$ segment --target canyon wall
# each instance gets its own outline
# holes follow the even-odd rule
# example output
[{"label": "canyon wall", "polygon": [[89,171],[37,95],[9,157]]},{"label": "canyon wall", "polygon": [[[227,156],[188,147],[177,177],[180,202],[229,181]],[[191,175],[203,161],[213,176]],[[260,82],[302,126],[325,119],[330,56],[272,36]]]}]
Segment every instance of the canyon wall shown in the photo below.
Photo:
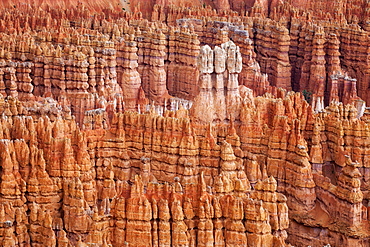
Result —
[{"label": "canyon wall", "polygon": [[370,246],[370,177],[369,163],[370,137],[369,84],[369,7],[366,1],[254,1],[225,0],[205,1],[128,1],[87,1],[57,1],[24,2],[2,1],[0,7],[0,246],[313,246]]}]

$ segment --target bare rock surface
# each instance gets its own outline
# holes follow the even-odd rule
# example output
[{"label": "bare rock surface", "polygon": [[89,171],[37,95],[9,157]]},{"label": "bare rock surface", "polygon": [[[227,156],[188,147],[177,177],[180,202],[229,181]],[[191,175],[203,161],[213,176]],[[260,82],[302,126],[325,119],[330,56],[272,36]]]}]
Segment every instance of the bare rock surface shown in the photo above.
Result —
[{"label": "bare rock surface", "polygon": [[9,246],[321,246],[370,246],[370,176],[370,117],[368,88],[370,83],[369,54],[369,2],[364,0],[350,1],[263,1],[218,0],[212,1],[140,1],[82,1],[1,1],[0,13],[0,246]]}]

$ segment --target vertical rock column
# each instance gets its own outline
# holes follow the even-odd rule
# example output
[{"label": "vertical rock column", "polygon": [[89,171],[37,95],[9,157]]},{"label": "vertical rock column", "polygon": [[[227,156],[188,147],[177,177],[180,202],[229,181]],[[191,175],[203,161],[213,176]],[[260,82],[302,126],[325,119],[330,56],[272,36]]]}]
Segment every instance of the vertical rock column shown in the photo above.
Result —
[{"label": "vertical rock column", "polygon": [[34,65],[33,78],[33,83],[35,87],[34,91],[34,95],[37,96],[42,96],[44,92],[43,75],[44,74],[43,69],[44,71],[43,65],[44,67],[43,58],[43,51],[39,45],[37,45],[33,50],[34,55],[33,60]]},{"label": "vertical rock column", "polygon": [[255,187],[255,189],[251,194],[251,198],[256,200],[260,200],[263,202],[263,206],[269,213],[269,221],[274,237],[274,246],[285,246],[285,240],[287,236],[286,230],[289,225],[288,210],[286,203],[286,197],[282,194],[276,192],[277,186],[277,182],[272,176],[262,181],[258,181]]},{"label": "vertical rock column", "polygon": [[50,211],[52,217],[60,217],[60,213],[59,211],[61,206],[60,199],[61,201],[61,196],[58,192],[59,189],[57,185],[50,177],[46,170],[46,166],[42,151],[33,146],[30,150],[31,152],[31,159],[30,161],[31,169],[27,183],[27,190],[28,192],[27,199],[29,203],[36,203],[46,210]]},{"label": "vertical rock column", "polygon": [[215,111],[215,107],[213,98],[211,73],[213,73],[214,69],[214,53],[212,49],[207,45],[200,48],[200,54],[197,61],[198,67],[200,72],[199,85],[199,91],[200,89],[199,95],[195,98],[193,106],[191,110],[191,115],[200,120],[206,122],[212,122],[214,118]]},{"label": "vertical rock column", "polygon": [[51,90],[52,85],[51,84],[52,61],[52,53],[54,49],[53,45],[52,44],[46,45],[47,44],[43,45],[43,64],[44,62],[43,71],[43,76],[42,74],[44,89],[45,89],[43,97],[53,97]]},{"label": "vertical rock column", "polygon": [[170,29],[169,34],[169,55],[168,59],[170,62],[167,68],[167,81],[169,93],[174,96],[185,99],[192,99],[196,96],[198,88],[199,72],[196,66],[196,61],[198,54],[199,56],[200,43],[197,36],[192,28],[181,27],[180,30],[173,28]]},{"label": "vertical rock column", "polygon": [[274,73],[271,77],[271,84],[277,87],[281,87],[287,90],[292,90],[291,83],[291,67],[289,59],[289,53],[288,55],[290,42],[289,30],[283,26],[278,22],[275,24],[275,28],[273,36],[275,38],[274,45],[275,50],[276,54],[275,55],[276,59],[272,65]]},{"label": "vertical rock column", "polygon": [[223,210],[228,211],[227,218],[225,224],[226,231],[225,232],[225,238],[226,246],[247,246],[247,234],[245,233],[246,229],[242,221],[244,218],[244,208],[243,210],[244,204],[243,199],[239,197],[235,197],[229,201],[228,205],[224,205],[225,209]]},{"label": "vertical rock column", "polygon": [[325,57],[324,46],[325,42],[324,35],[324,31],[322,27],[317,27],[313,39],[313,47],[311,65],[307,91],[313,94],[312,101],[312,108],[317,111],[321,111],[324,107],[324,93],[326,86],[326,73],[325,62],[326,64]]},{"label": "vertical rock column", "polygon": [[215,218],[213,222],[214,226],[214,246],[217,247],[221,247],[225,246],[225,241],[223,228],[224,226],[224,221],[222,218],[222,210],[220,202],[219,197],[214,197],[213,200],[214,216]]},{"label": "vertical rock column", "polygon": [[18,97],[17,85],[16,68],[16,63],[9,61],[8,63],[8,67],[6,67],[5,72],[5,77],[4,75],[5,80],[4,81],[6,89],[7,90],[5,90],[8,96],[11,96],[15,98]]},{"label": "vertical rock column", "polygon": [[359,163],[349,160],[346,165],[342,170],[338,177],[338,186],[336,191],[339,198],[343,199],[347,201],[346,206],[348,210],[339,211],[340,218],[344,219],[347,218],[346,221],[347,222],[354,226],[358,225],[362,220],[362,208],[363,194],[360,187],[361,185],[360,177],[361,179],[361,174],[356,166],[360,166]]},{"label": "vertical rock column", "polygon": [[272,246],[273,238],[271,231],[271,227],[269,223],[269,214],[267,210],[262,206],[262,201],[257,201],[249,198],[244,201],[245,204],[244,209],[245,221],[244,223],[246,231],[248,246]]},{"label": "vertical rock column", "polygon": [[165,50],[167,41],[166,42],[166,37],[161,31],[157,33],[152,32],[152,45],[150,54],[149,65],[150,65],[149,72],[149,99],[153,100],[158,103],[162,105],[164,102],[165,98],[168,98],[168,95],[166,83],[166,74],[164,66],[164,61],[166,54]]},{"label": "vertical rock column", "polygon": [[291,88],[291,66],[289,62],[289,53],[290,38],[288,29],[276,22],[270,19],[255,18],[254,24],[255,36],[255,46],[257,53],[257,60],[261,66],[261,71],[269,75],[269,80],[272,86],[281,87],[290,90]]},{"label": "vertical rock column", "polygon": [[227,52],[223,47],[218,47],[217,45],[214,49],[214,68],[215,78],[213,82],[212,81],[212,86],[215,90],[214,95],[214,104],[215,118],[218,119],[222,120],[226,118],[227,117],[226,112],[225,91],[224,74],[226,70]]},{"label": "vertical rock column", "polygon": [[340,45],[341,43],[338,39],[337,35],[331,32],[328,36],[326,46],[327,60],[326,58],[327,69],[327,82],[324,103],[327,107],[332,101],[341,102],[345,104],[350,104],[359,99],[357,89],[357,80],[348,76],[341,68],[340,54]]},{"label": "vertical rock column", "polygon": [[242,59],[241,54],[238,47],[232,41],[225,43],[221,47],[226,51],[227,57],[226,63],[228,74],[228,81],[226,86],[227,90],[226,95],[226,110],[227,118],[235,119],[239,119],[241,98],[239,92],[238,88],[239,90],[238,76],[242,69]]},{"label": "vertical rock column", "polygon": [[139,176],[135,176],[135,182],[131,189],[131,197],[127,200],[126,215],[127,219],[126,232],[126,240],[130,246],[145,247],[152,247],[152,242],[151,225],[150,221],[152,218],[152,207],[150,203],[144,194],[144,186]]},{"label": "vertical rock column", "polygon": [[239,75],[239,84],[244,85],[249,88],[254,90],[253,91],[256,96],[262,95],[268,90],[269,84],[267,78],[267,74],[262,74],[261,69],[259,64],[256,60],[256,54],[254,51],[253,41],[250,39],[248,31],[244,30],[239,30],[233,34],[233,40],[240,48],[240,52],[242,56],[243,68]]},{"label": "vertical rock column", "polygon": [[45,245],[50,246],[56,246],[56,236],[54,231],[52,228],[52,217],[48,211],[45,212],[45,209],[40,207],[35,203],[30,206],[30,236],[32,245],[37,246],[41,246]]},{"label": "vertical rock column", "polygon": [[152,26],[154,27],[148,27],[146,31],[142,31],[142,35],[141,40],[138,44],[139,48],[138,54],[139,56],[139,68],[142,72],[142,82],[143,88],[145,92],[149,99],[159,104],[163,105],[164,101],[169,97],[167,90],[166,81],[166,74],[164,61],[166,57],[166,46],[167,42],[166,37],[160,29],[157,33],[153,30],[156,28],[159,29],[159,27]]},{"label": "vertical rock column", "polygon": [[171,226],[169,221],[171,218],[170,212],[168,204],[168,201],[164,199],[160,199],[159,203],[158,204],[158,214],[159,218],[158,227],[158,242],[159,246],[168,247],[172,246],[171,243]]},{"label": "vertical rock column", "polygon": [[[303,61],[301,68],[301,71],[299,81],[300,89],[298,90],[302,91],[305,90],[311,93],[309,87],[310,72],[312,61],[313,49],[314,45],[315,27],[317,28],[317,26],[311,24],[301,30],[300,36],[299,51],[302,55],[301,59],[301,63]],[[309,101],[308,99],[309,103],[312,103]]]},{"label": "vertical rock column", "polygon": [[300,68],[298,65],[298,54],[299,46],[298,48],[299,41],[300,27],[301,29],[300,24],[297,18],[292,18],[290,26],[290,34],[289,32],[290,38],[290,43],[289,50],[288,55],[289,53],[289,60],[292,65],[291,70],[291,75],[292,83],[291,81],[292,90],[295,91],[299,91],[299,86]]},{"label": "vertical rock column", "polygon": [[64,59],[62,55],[62,50],[60,46],[57,46],[52,62],[51,67],[51,75],[52,93],[54,97],[60,100],[61,104],[68,104],[66,101],[66,86],[65,63]]},{"label": "vertical rock column", "polygon": [[4,97],[8,96],[7,95],[6,93],[5,78],[5,71],[3,67],[5,64],[4,60],[0,61],[0,94]]},{"label": "vertical rock column", "polygon": [[63,184],[64,193],[63,204],[63,217],[64,227],[67,232],[78,234],[78,235],[88,233],[89,231],[89,226],[92,222],[90,215],[88,215],[90,209],[87,204],[84,198],[83,186],[79,178],[75,177],[76,178],[66,179]]},{"label": "vertical rock column", "polygon": [[369,104],[370,98],[368,91],[370,78],[369,61],[368,56],[370,49],[370,44],[369,39],[368,32],[364,31],[356,22],[355,24],[355,17],[353,20],[354,24],[348,25],[341,29],[340,36],[340,49],[342,57],[341,62],[342,67],[347,71],[349,76],[357,78],[357,87],[359,96],[363,99]]},{"label": "vertical rock column", "polygon": [[106,60],[107,62],[107,67],[105,68],[106,72],[106,82],[107,86],[108,94],[106,97],[106,100],[110,100],[110,96],[116,93],[121,93],[121,89],[118,84],[117,81],[117,73],[116,69],[117,65],[116,58],[116,49],[114,49],[114,47],[113,42],[107,41],[104,46],[104,48],[102,51],[102,58]]},{"label": "vertical rock column", "polygon": [[296,78],[294,78],[295,82],[298,82],[298,85],[295,90],[300,91],[307,90],[307,85],[309,78],[310,68],[312,56],[312,45],[314,33],[314,27],[311,23],[300,27],[299,39],[297,55],[296,70],[295,72]]},{"label": "vertical rock column", "polygon": [[17,70],[17,80],[18,78],[17,86],[19,91],[19,98],[22,100],[29,100],[33,99],[33,93],[32,95],[33,89],[32,80],[30,76],[31,70],[32,72],[33,63],[28,62],[24,62],[22,63],[18,63]]},{"label": "vertical rock column", "polygon": [[213,245],[214,241],[214,236],[213,232],[214,228],[212,220],[214,216],[214,212],[213,208],[210,194],[206,190],[206,182],[205,184],[203,173],[199,177],[198,190],[200,190],[200,196],[199,201],[198,212],[197,216],[199,217],[197,237],[197,246],[205,247],[208,246]]},{"label": "vertical rock column", "polygon": [[96,93],[97,91],[97,87],[96,89],[97,84],[96,77],[96,69],[95,71],[96,63],[98,61],[96,61],[94,49],[91,46],[87,53],[88,57],[87,59],[89,64],[88,69],[88,75],[89,81],[88,79],[89,87],[89,92],[92,93]]},{"label": "vertical rock column", "polygon": [[176,200],[172,202],[171,210],[172,220],[173,220],[172,225],[171,233],[172,237],[172,246],[177,247],[185,246],[189,246],[190,241],[189,237],[190,237],[188,232],[187,231],[187,227],[185,223],[184,222],[184,216],[183,209],[181,206],[181,202],[178,200]]},{"label": "vertical rock column", "polygon": [[340,73],[342,70],[340,66],[340,55],[339,48],[340,42],[338,39],[336,34],[332,33],[328,35],[326,46],[326,54],[327,52],[326,61],[326,69],[328,77],[327,78],[327,85],[325,89],[325,96],[324,103],[326,106],[330,104],[331,101],[339,101],[338,94],[338,85],[332,81],[335,79],[335,75]]},{"label": "vertical rock column", "polygon": [[118,197],[114,199],[114,207],[113,214],[115,221],[115,225],[114,230],[112,236],[113,244],[119,246],[124,246],[126,235],[125,237],[126,229],[126,202],[124,197]]},{"label": "vertical rock column", "polygon": [[78,129],[75,131],[74,138],[73,149],[76,150],[76,160],[77,166],[79,166],[81,170],[80,174],[81,174],[80,180],[83,185],[84,192],[84,196],[85,200],[91,208],[95,204],[96,198],[96,180],[95,182],[96,173],[95,168],[91,162],[89,154],[87,150],[87,139],[85,134]]},{"label": "vertical rock column", "polygon": [[125,41],[119,44],[119,48],[117,52],[117,65],[121,68],[119,85],[122,87],[126,110],[133,110],[137,109],[137,105],[139,97],[139,93],[141,86],[141,79],[137,69],[138,66],[137,43],[134,39],[134,34],[129,34],[125,36]]},{"label": "vertical rock column", "polygon": [[81,124],[82,124],[85,111],[94,108],[94,96],[88,93],[87,90],[89,88],[87,71],[88,71],[89,64],[87,61],[87,56],[83,53],[79,51],[75,51],[71,50],[70,58],[66,62],[66,90],[67,96],[70,100],[71,104],[71,108],[72,114],[76,115],[76,121]]}]

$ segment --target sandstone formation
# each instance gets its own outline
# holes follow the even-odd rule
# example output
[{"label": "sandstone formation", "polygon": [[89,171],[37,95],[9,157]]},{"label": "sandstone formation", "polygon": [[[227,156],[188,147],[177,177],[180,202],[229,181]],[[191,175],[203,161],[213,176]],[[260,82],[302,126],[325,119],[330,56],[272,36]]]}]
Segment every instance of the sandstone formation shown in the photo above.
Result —
[{"label": "sandstone formation", "polygon": [[0,3],[0,246],[275,246],[370,246],[370,194],[370,127],[369,65],[369,2],[364,0],[348,1],[312,0],[308,1],[242,0],[116,1],[9,1]]}]

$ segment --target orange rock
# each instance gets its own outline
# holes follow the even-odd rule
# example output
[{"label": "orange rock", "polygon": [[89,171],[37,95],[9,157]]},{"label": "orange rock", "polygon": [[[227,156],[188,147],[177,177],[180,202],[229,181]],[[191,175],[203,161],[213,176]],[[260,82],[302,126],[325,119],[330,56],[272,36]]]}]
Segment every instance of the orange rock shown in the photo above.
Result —
[{"label": "orange rock", "polygon": [[0,243],[5,246],[91,246],[202,246],[249,245],[253,246],[324,245],[367,246],[370,190],[369,153],[369,111],[366,107],[368,82],[368,34],[369,4],[362,1],[240,1],[144,1],[132,0],[123,3],[99,1],[94,3],[66,1],[26,4],[10,1],[0,3]]}]

